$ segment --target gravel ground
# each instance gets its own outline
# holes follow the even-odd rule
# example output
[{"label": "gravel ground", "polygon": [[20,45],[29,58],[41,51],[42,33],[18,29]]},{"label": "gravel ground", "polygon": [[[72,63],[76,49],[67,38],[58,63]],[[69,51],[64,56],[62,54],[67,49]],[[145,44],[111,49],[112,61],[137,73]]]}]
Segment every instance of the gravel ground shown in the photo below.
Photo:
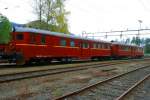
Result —
[{"label": "gravel ground", "polygon": [[87,70],[78,71],[74,72],[65,73],[57,75],[53,75],[42,77],[30,79],[26,79],[24,80],[0,84],[0,99],[7,100],[30,100],[41,100],[52,99],[52,98],[60,96],[64,94],[75,90],[90,84],[96,83],[94,82],[105,80],[105,79],[113,76],[119,74],[141,67],[141,66],[145,64],[141,63],[140,62],[137,66],[137,62],[133,62],[133,63],[126,64],[114,65],[107,67],[102,67],[94,69],[95,68],[91,68]]},{"label": "gravel ground", "polygon": [[[124,100],[150,100],[150,78],[148,78],[145,82],[139,85],[136,89],[134,89],[134,91],[130,93],[132,93],[127,96],[127,98],[125,98]],[[135,92],[136,91],[136,92]]]},{"label": "gravel ground", "polygon": [[[80,63],[66,64],[61,64],[61,66],[59,62],[58,64],[56,63],[57,64],[44,65],[40,66],[42,65],[36,66],[37,65],[29,66],[16,66],[18,67],[14,66],[4,66],[0,65],[0,75],[14,73],[18,72],[16,73],[22,72],[35,71],[49,69],[61,68],[68,67],[72,67],[84,65],[95,64],[102,64],[103,63],[117,61],[115,60],[111,60],[113,61],[106,61],[96,62],[98,61],[92,62],[86,62]],[[125,60],[117,60],[119,61],[127,61]]]},{"label": "gravel ground", "polygon": [[34,66],[16,66],[18,67],[14,66],[4,66],[0,65],[0,75],[14,73],[22,72],[35,71],[48,69],[63,68],[68,67],[72,67],[84,65],[94,64],[98,64],[101,63],[99,64],[107,62],[113,62],[111,61],[103,61],[101,62],[90,62],[80,63],[66,64],[60,64],[62,65],[56,64],[45,65],[39,66],[41,65],[37,66],[33,65]]}]

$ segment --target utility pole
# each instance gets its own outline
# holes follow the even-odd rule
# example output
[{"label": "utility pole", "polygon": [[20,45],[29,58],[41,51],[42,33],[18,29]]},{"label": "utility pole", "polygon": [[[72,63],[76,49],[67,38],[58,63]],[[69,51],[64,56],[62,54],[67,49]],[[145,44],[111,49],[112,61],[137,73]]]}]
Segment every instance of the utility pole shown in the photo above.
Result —
[{"label": "utility pole", "polygon": [[142,20],[138,20],[140,26],[139,27],[138,36],[139,38],[141,27],[141,25],[143,21]]},{"label": "utility pole", "polygon": [[137,43],[135,44],[140,45],[140,35],[141,25],[143,21],[142,20],[138,20],[139,24],[138,35],[137,33],[136,41]]}]

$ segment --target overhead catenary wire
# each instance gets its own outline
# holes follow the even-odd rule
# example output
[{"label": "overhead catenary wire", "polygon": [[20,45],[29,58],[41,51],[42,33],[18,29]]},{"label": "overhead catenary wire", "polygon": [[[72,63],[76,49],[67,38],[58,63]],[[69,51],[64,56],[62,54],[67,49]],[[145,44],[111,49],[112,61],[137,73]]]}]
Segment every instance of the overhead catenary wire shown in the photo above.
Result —
[{"label": "overhead catenary wire", "polygon": [[[120,36],[121,37],[126,36],[130,35],[128,36],[132,36],[137,35],[135,36],[142,35],[150,35],[150,33],[147,32],[139,34],[140,31],[150,31],[150,29],[146,28],[148,29],[137,29],[127,30],[129,29],[125,30],[113,31],[96,32],[91,32],[85,33],[87,32],[82,33],[82,36],[86,35],[86,37],[103,37],[107,38],[109,36]],[[129,34],[131,33],[124,34],[122,34],[126,32],[139,32],[137,33],[133,33]],[[100,34],[98,33],[102,33],[105,35],[94,35],[96,34]],[[119,34],[107,34],[109,33],[121,33]]]}]

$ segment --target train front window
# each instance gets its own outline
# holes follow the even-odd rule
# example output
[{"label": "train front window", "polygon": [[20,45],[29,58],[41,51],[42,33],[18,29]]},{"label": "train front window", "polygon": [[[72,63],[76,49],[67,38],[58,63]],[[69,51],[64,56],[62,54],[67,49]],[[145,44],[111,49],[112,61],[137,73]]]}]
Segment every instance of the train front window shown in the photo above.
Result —
[{"label": "train front window", "polygon": [[23,40],[24,37],[23,34],[17,34],[16,36],[16,40]]}]

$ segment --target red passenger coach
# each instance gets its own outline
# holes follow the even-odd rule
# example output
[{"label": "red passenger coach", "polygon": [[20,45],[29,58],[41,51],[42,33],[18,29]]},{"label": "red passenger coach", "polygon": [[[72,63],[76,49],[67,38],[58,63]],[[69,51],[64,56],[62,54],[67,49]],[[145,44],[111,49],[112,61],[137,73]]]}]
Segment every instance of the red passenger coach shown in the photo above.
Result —
[{"label": "red passenger coach", "polygon": [[41,30],[28,28],[16,27],[14,34],[13,32],[16,47],[17,51],[22,53],[25,62],[26,61],[42,61],[40,60],[47,61],[45,60],[49,61],[54,59],[66,61],[64,60],[70,60],[76,58],[78,58],[80,54],[80,47],[79,42],[82,40],[73,37],[73,36],[68,35],[61,33],[52,32]]},{"label": "red passenger coach", "polygon": [[93,41],[92,40],[93,47],[91,47],[91,53],[93,60],[95,58],[100,59],[104,59],[112,57],[111,56],[111,43],[110,42],[102,41],[98,41],[100,42],[96,41],[95,42]]},{"label": "red passenger coach", "polygon": [[140,58],[144,56],[144,51],[142,47],[137,46],[133,46],[132,49],[132,57],[135,58]]},{"label": "red passenger coach", "polygon": [[[37,61],[35,62],[44,61],[58,60],[61,61],[70,61],[73,59],[99,59],[103,57],[104,58],[108,57],[107,58],[111,56],[111,43],[109,42],[100,41],[84,38],[79,37],[72,35],[54,32],[47,31],[43,30],[28,28],[19,27],[15,27],[15,31],[13,32],[12,33],[13,38],[10,44],[13,46],[13,52],[12,50],[8,50],[12,52],[11,59],[16,62],[19,63],[21,62],[21,64],[31,61]],[[5,54],[8,55],[10,55],[6,52]]]},{"label": "red passenger coach", "polygon": [[127,45],[118,43],[112,43],[112,56],[115,58],[130,58],[132,53],[131,48],[132,46],[131,45]]},{"label": "red passenger coach", "polygon": [[136,58],[144,56],[143,48],[138,46],[133,45],[129,45],[117,43],[112,43],[112,57],[115,58]]}]

